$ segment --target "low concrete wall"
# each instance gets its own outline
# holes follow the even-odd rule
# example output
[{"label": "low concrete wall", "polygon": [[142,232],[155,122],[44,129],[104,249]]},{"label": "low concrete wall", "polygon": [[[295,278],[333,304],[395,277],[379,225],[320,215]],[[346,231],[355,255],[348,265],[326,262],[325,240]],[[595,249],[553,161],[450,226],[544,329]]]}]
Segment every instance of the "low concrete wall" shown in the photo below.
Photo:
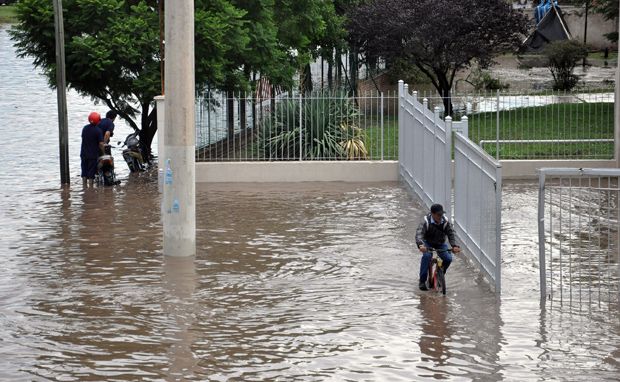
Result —
[{"label": "low concrete wall", "polygon": [[262,183],[267,182],[328,182],[332,181],[355,182],[375,182],[398,181],[398,161],[390,161],[292,161],[290,162],[202,162],[196,163],[196,179],[197,183],[248,182]]},{"label": "low concrete wall", "polygon": [[[303,182],[382,182],[399,180],[398,161],[310,161],[295,162],[196,162],[196,183],[239,183],[243,182],[260,183]],[[538,177],[537,170],[544,167],[561,168],[618,168],[615,160],[502,160],[502,179],[534,179]]]},{"label": "low concrete wall", "polygon": [[502,160],[502,179],[532,179],[538,177],[537,172],[538,169],[546,167],[557,168],[616,168],[617,164],[615,160],[526,160]]}]

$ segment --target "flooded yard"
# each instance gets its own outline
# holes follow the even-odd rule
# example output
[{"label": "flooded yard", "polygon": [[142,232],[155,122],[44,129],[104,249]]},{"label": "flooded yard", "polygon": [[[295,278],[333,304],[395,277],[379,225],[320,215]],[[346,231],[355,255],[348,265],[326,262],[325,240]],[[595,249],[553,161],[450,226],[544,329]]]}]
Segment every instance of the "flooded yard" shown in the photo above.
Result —
[{"label": "flooded yard", "polygon": [[[504,187],[503,222],[503,293],[498,298],[463,258],[457,255],[448,275],[448,296],[417,290],[420,254],[414,250],[414,231],[425,210],[399,183],[364,184],[328,183],[197,186],[197,255],[195,259],[169,259],[163,257],[156,173],[130,176],[118,152],[116,162],[122,185],[112,188],[83,189],[79,177],[79,133],[90,110],[106,111],[71,92],[69,98],[71,186],[59,188],[55,96],[26,61],[12,57],[5,31],[0,31],[0,113],[3,117],[0,148],[0,252],[4,257],[0,273],[0,381],[170,380],[231,381],[295,380],[410,381],[441,379],[459,381],[617,380],[620,370],[620,322],[617,311],[588,313],[550,304],[540,309],[536,220],[537,183],[507,183]],[[121,123],[116,134],[123,138],[130,130]]]}]

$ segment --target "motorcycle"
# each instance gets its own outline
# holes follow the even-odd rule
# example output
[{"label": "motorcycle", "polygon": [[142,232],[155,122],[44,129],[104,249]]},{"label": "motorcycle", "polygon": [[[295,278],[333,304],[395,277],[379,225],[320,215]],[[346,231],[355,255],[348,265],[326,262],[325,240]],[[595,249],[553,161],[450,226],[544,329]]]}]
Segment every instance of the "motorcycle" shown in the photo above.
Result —
[{"label": "motorcycle", "polygon": [[126,147],[122,153],[123,157],[127,164],[131,172],[138,172],[146,170],[146,164],[144,160],[143,151],[140,144],[138,137],[139,132],[137,131],[130,134],[126,137],[125,141],[121,147]]},{"label": "motorcycle", "polygon": [[120,181],[116,179],[116,175],[114,169],[114,160],[111,154],[111,146],[107,143],[104,148],[105,154],[98,157],[97,164],[97,172],[95,175],[96,184],[106,186],[111,186],[120,184]]}]

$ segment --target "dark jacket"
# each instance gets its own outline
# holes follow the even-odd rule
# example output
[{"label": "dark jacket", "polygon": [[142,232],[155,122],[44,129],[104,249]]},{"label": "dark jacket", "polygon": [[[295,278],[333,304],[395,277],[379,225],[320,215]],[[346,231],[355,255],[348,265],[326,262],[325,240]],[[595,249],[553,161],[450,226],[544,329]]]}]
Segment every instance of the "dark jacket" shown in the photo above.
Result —
[{"label": "dark jacket", "polygon": [[456,246],[455,235],[452,225],[445,216],[444,216],[439,224],[435,223],[431,215],[432,214],[427,214],[419,225],[416,231],[416,243],[418,247],[422,245],[426,242],[436,248],[444,244],[447,236],[449,242],[452,247]]},{"label": "dark jacket", "polygon": [[103,135],[100,129],[95,126],[97,125],[89,124],[82,129],[82,138],[80,155],[81,159],[97,159],[101,154],[100,143],[103,142]]},{"label": "dark jacket", "polygon": [[114,128],[115,126],[112,120],[108,118],[103,118],[96,127],[100,128],[104,136],[107,131],[111,132],[109,133],[111,138],[114,134]]}]

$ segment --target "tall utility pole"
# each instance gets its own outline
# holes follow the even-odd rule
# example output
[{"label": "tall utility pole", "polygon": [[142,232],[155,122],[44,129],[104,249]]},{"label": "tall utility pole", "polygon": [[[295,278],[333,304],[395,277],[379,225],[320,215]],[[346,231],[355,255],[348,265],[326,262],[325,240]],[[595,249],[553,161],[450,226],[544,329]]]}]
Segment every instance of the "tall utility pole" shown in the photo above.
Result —
[{"label": "tall utility pole", "polygon": [[[616,161],[616,166],[620,169],[620,63],[618,63],[616,68],[615,89],[614,116],[614,131],[615,129],[614,138],[615,138],[614,145],[614,157]],[[620,44],[618,44],[618,52],[620,58]],[[619,31],[620,29],[620,18],[618,18],[619,24]]]},{"label": "tall utility pole", "polygon": [[165,5],[164,0],[158,0],[159,27],[160,61],[161,88],[161,95],[165,95],[165,50],[164,46],[165,32],[164,23],[165,25]]},{"label": "tall utility pole", "polygon": [[56,79],[58,112],[59,132],[60,171],[61,179],[61,184],[70,184],[69,165],[68,132],[68,121],[67,110],[66,91],[65,60],[63,12],[62,0],[54,0],[53,4],[55,19],[56,60]]},{"label": "tall utility pole", "polygon": [[165,97],[164,156],[164,177],[162,215],[164,236],[163,241],[163,250],[165,256],[194,256],[196,252],[195,243],[196,239],[195,218],[196,203],[195,190],[195,82],[194,59],[194,0],[167,0],[165,15],[165,54],[166,58],[165,73]]},{"label": "tall utility pole", "polygon": [[[585,3],[585,11],[584,30],[584,38],[583,43],[585,47],[587,43],[587,38],[588,18],[589,8],[591,0],[586,0]],[[585,55],[583,59],[582,65],[585,69],[586,63],[586,57]]]}]

